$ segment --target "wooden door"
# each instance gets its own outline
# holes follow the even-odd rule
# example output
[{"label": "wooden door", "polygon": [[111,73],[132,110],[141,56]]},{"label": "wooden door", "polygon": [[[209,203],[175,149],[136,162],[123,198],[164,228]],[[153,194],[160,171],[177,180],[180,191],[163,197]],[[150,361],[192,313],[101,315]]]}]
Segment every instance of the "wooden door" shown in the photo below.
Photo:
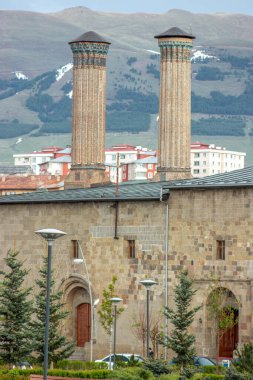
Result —
[{"label": "wooden door", "polygon": [[[219,357],[233,357],[233,352],[236,348],[238,341],[238,323],[236,323],[232,328],[228,329],[224,332],[222,334],[219,339]],[[238,321],[238,311],[236,311],[235,313],[235,317]]]},{"label": "wooden door", "polygon": [[76,330],[77,346],[79,347],[83,347],[85,343],[90,341],[91,333],[91,311],[90,304],[86,303],[81,303],[76,309]]}]

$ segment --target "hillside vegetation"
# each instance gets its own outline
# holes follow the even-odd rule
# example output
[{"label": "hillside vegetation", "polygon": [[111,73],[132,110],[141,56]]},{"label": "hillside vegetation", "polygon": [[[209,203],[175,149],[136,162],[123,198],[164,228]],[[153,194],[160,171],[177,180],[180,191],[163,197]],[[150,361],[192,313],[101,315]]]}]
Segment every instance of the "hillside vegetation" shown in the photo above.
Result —
[{"label": "hillside vegetation", "polygon": [[249,36],[253,35],[253,16],[220,14],[210,15],[200,15],[178,10],[172,10],[162,14],[117,14],[96,12],[84,7],[78,7],[51,14],[15,11],[1,11],[0,21],[5,31],[0,41],[1,53],[0,90],[0,139],[25,135],[36,137],[51,134],[70,133],[71,129],[72,89],[72,73],[70,65],[73,57],[67,42],[88,30],[94,30],[112,42],[108,57],[107,80],[107,132],[129,132],[134,134],[149,131],[151,115],[157,115],[159,106],[159,50],[154,35],[173,26],[178,26],[188,32],[191,24],[192,32],[197,38],[194,42],[192,69],[192,111],[193,115],[192,130],[195,135],[210,135],[241,136],[253,134],[252,130],[246,131],[245,117],[253,116],[253,42]]}]

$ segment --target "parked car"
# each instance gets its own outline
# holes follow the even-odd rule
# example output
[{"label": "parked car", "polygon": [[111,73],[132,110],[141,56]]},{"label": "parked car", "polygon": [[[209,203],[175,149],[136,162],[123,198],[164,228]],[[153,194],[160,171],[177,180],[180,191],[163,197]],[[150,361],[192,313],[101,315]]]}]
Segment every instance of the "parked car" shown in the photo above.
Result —
[{"label": "parked car", "polygon": [[[203,356],[194,356],[194,366],[198,367],[199,366],[215,366],[216,364],[213,360],[207,357]],[[168,364],[173,365],[171,364],[175,364],[175,362],[173,360],[168,363]]]},{"label": "parked car", "polygon": [[12,367],[14,368],[27,369],[31,369],[33,368],[31,364],[28,362],[27,362],[23,361],[25,362],[20,362],[14,363],[16,364]]},{"label": "parked car", "polygon": [[213,360],[207,357],[203,356],[195,356],[194,359],[194,365],[197,366],[215,366],[216,364]]},{"label": "parked car", "polygon": [[[130,360],[132,358],[137,361],[140,362],[144,361],[144,360],[141,356],[137,354],[121,353],[120,354],[116,354],[116,362],[123,362],[127,364]],[[111,358],[111,368],[113,368],[114,362],[114,354],[110,355],[109,355],[100,360],[96,360],[95,362],[103,362],[107,363],[109,369],[110,367],[110,356]]]}]

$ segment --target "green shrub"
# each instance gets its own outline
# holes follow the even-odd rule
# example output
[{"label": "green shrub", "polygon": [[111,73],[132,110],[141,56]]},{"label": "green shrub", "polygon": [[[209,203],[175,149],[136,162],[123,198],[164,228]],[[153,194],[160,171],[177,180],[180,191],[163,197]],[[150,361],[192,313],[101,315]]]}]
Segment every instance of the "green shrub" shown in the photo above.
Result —
[{"label": "green shrub", "polygon": [[113,373],[109,370],[88,370],[80,371],[66,370],[62,370],[56,369],[58,370],[50,370],[48,371],[48,375],[66,377],[70,377],[98,379],[102,379],[111,378],[111,373]]},{"label": "green shrub", "polygon": [[203,375],[202,379],[205,380],[219,380],[224,379],[224,376],[219,374],[207,374]]},{"label": "green shrub", "polygon": [[196,369],[189,366],[188,367],[184,367],[181,373],[181,374],[184,378],[189,379],[193,377],[195,370]]},{"label": "green shrub", "polygon": [[234,367],[232,365],[226,372],[225,377],[224,375],[224,380],[248,380],[249,378],[250,377],[245,374],[241,373]]},{"label": "green shrub", "polygon": [[133,368],[128,368],[115,370],[111,372],[111,378],[114,378],[118,380],[151,380],[153,377],[151,372],[143,368],[135,367],[131,367]]},{"label": "green shrub", "polygon": [[[48,374],[49,376],[70,377],[84,378],[93,379],[106,379],[111,378],[112,371],[108,370],[88,370],[80,371],[66,370],[57,369],[53,370],[48,370]],[[42,375],[43,373],[43,369],[41,368],[37,368],[33,369],[25,370],[17,369],[9,371],[6,370],[0,371],[0,380],[3,380],[1,376],[7,376],[7,380],[15,380],[13,379],[24,380],[29,379],[30,375],[31,374],[35,374]],[[10,377],[13,373],[16,376],[12,377]]]},{"label": "green shrub", "polygon": [[1,375],[0,376],[0,380],[29,380],[30,376],[21,375],[7,374],[3,374]]},{"label": "green shrub", "polygon": [[[175,373],[173,373],[165,375],[161,375],[159,378],[159,380],[180,380],[178,379],[183,377],[179,374],[179,372]],[[196,375],[195,373],[191,379],[192,380],[202,380],[204,379],[202,374],[198,373]]]},{"label": "green shrub", "polygon": [[253,371],[253,346],[251,343],[247,343],[243,345],[241,349],[238,349],[236,352],[237,357],[238,355],[238,361],[235,361],[234,364],[235,368],[239,371],[237,372],[247,372],[252,373]]},{"label": "green shrub", "polygon": [[102,369],[107,369],[108,367],[106,363],[102,362],[95,362],[85,361],[87,362],[71,360],[63,359],[65,360],[58,361],[55,366],[55,368],[59,369],[68,370],[83,370]]},{"label": "green shrub", "polygon": [[202,373],[207,374],[225,374],[226,370],[226,368],[222,366],[200,366],[199,368]]},{"label": "green shrub", "polygon": [[158,359],[154,360],[145,361],[143,366],[145,367],[143,368],[150,370],[155,376],[159,376],[163,374],[167,374],[171,373],[171,370],[168,365],[161,360],[156,360]]}]

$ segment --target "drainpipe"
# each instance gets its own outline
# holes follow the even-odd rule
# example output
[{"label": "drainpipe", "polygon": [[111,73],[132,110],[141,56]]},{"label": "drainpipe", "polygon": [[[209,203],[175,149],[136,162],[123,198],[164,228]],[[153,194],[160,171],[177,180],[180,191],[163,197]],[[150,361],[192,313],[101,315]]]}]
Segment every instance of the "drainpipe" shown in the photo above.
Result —
[{"label": "drainpipe", "polygon": [[[164,281],[165,295],[164,304],[165,308],[168,307],[168,253],[169,245],[168,238],[169,218],[169,206],[168,202],[169,194],[166,199],[165,201],[163,198],[162,189],[161,187],[160,200],[165,206],[165,210],[164,227],[165,232],[164,235],[165,258],[165,266]],[[164,317],[164,336],[168,336],[168,322],[166,317]],[[164,360],[167,360],[167,347],[165,347],[164,350]]]},{"label": "drainpipe", "polygon": [[[165,308],[169,307],[168,306],[168,218],[169,214],[168,205],[169,207],[168,202],[167,203],[165,206]],[[168,334],[168,321],[166,317],[165,316],[164,327],[164,333],[166,337]],[[165,353],[164,351],[165,357],[164,359],[167,360],[167,347],[165,347]]]},{"label": "drainpipe", "polygon": [[112,207],[116,208],[115,209],[115,224],[114,235],[114,239],[119,239],[118,234],[118,220],[119,206],[119,202],[116,201],[113,205]]}]

